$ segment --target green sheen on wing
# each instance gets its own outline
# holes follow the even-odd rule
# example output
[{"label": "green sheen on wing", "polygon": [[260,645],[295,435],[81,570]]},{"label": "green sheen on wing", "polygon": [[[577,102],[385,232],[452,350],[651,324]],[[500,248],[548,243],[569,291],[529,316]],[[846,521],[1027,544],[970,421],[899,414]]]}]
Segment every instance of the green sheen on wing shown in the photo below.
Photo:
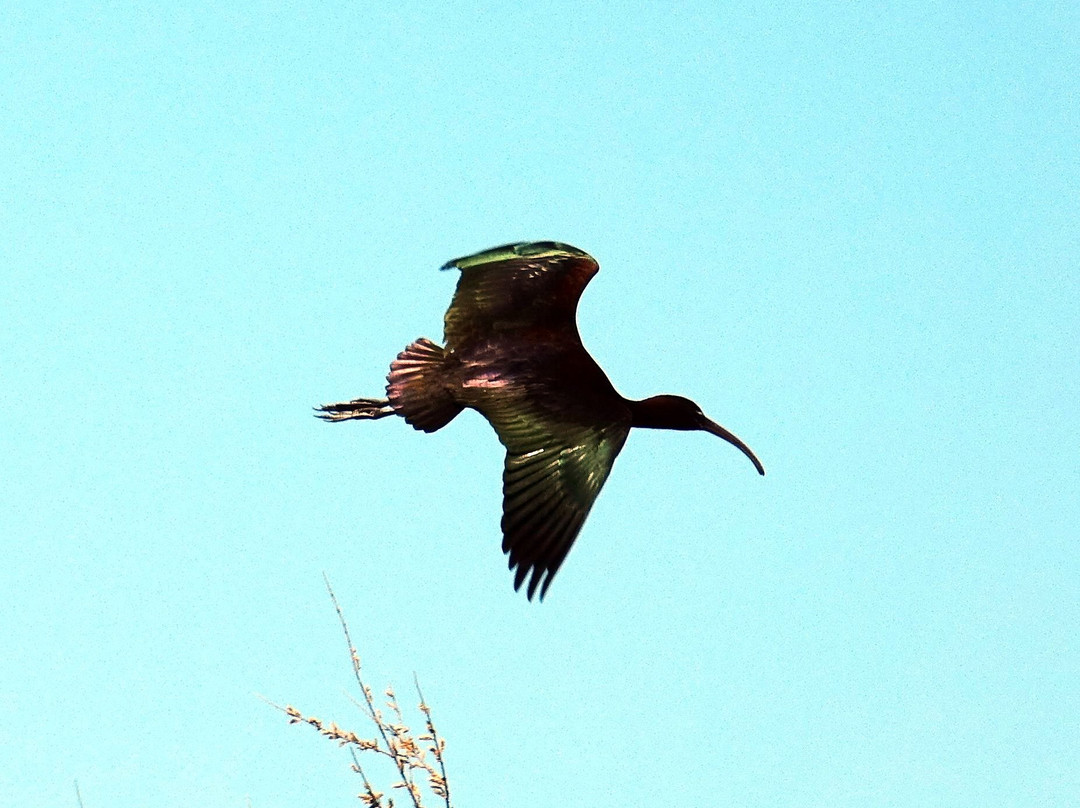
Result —
[{"label": "green sheen on wing", "polygon": [[441,270],[456,269],[463,270],[479,266],[522,258],[533,259],[563,257],[589,257],[587,253],[572,246],[559,242],[546,241],[542,242],[521,242],[508,244],[486,250],[470,255],[451,260],[442,266]]}]

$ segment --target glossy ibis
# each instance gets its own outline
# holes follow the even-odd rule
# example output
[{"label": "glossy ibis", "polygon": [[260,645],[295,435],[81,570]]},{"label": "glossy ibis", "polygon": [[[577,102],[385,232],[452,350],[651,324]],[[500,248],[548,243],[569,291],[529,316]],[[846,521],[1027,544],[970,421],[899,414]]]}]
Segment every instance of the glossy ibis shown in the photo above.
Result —
[{"label": "glossy ibis", "polygon": [[510,244],[453,260],[441,267],[462,272],[444,321],[445,348],[423,337],[410,344],[391,364],[385,400],[364,398],[319,407],[319,417],[331,422],[400,415],[416,429],[431,433],[447,424],[466,406],[479,411],[492,425],[506,450],[503,478],[503,549],[515,574],[515,590],[529,577],[526,595],[543,597],[576,538],[632,427],[707,431],[738,447],[764,475],[763,465],[739,438],[706,417],[696,403],[676,395],[659,395],[639,401],[623,399],[582,345],[576,325],[576,308],[583,289],[600,268],[591,255],[569,245],[550,241]]}]

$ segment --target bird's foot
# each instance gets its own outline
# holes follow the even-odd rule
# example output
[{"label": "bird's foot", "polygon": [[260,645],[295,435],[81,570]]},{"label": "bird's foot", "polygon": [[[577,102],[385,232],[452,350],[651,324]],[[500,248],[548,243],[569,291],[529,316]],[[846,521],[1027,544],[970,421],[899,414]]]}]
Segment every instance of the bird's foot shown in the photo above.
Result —
[{"label": "bird's foot", "polygon": [[316,408],[316,417],[329,422],[335,422],[356,419],[377,419],[391,415],[395,412],[387,399],[381,399],[360,398],[351,401],[324,405]]}]

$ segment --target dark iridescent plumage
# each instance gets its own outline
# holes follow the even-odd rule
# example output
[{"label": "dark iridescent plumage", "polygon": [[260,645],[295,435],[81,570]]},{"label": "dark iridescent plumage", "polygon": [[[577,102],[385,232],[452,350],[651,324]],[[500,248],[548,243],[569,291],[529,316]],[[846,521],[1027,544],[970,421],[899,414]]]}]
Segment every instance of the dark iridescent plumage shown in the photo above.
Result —
[{"label": "dark iridescent plumage", "polygon": [[423,337],[410,345],[391,365],[386,399],[362,399],[320,407],[320,417],[330,421],[379,418],[396,413],[416,428],[430,433],[444,426],[466,406],[478,410],[492,424],[507,451],[504,464],[503,549],[515,574],[515,590],[528,578],[527,593],[530,600],[539,588],[541,599],[565,558],[632,427],[709,431],[736,445],[764,475],[760,462],[738,438],[705,417],[695,403],[677,396],[658,396],[638,402],[622,398],[582,345],[576,326],[576,307],[582,291],[599,268],[595,260],[583,251],[557,242],[515,243],[450,261],[442,269],[459,269],[462,274],[444,321],[444,348]]}]

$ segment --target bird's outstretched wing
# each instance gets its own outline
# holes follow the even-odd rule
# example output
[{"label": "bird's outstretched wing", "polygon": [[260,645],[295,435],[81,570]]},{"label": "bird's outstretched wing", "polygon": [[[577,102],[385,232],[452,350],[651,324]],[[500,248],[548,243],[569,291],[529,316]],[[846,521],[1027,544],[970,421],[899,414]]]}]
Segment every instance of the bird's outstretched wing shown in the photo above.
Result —
[{"label": "bird's outstretched wing", "polygon": [[441,269],[460,269],[462,274],[444,321],[444,334],[447,348],[452,351],[462,350],[494,333],[539,327],[562,331],[576,336],[575,314],[578,301],[586,285],[599,269],[597,262],[584,251],[558,242],[523,242],[495,248],[447,262]]},{"label": "bird's outstretched wing", "polygon": [[502,411],[485,413],[507,450],[503,478],[503,551],[509,555],[509,567],[515,571],[515,590],[528,578],[527,594],[530,601],[538,589],[542,598],[576,538],[629,433],[629,418],[601,425],[570,425],[544,412],[542,406],[522,405]]}]

